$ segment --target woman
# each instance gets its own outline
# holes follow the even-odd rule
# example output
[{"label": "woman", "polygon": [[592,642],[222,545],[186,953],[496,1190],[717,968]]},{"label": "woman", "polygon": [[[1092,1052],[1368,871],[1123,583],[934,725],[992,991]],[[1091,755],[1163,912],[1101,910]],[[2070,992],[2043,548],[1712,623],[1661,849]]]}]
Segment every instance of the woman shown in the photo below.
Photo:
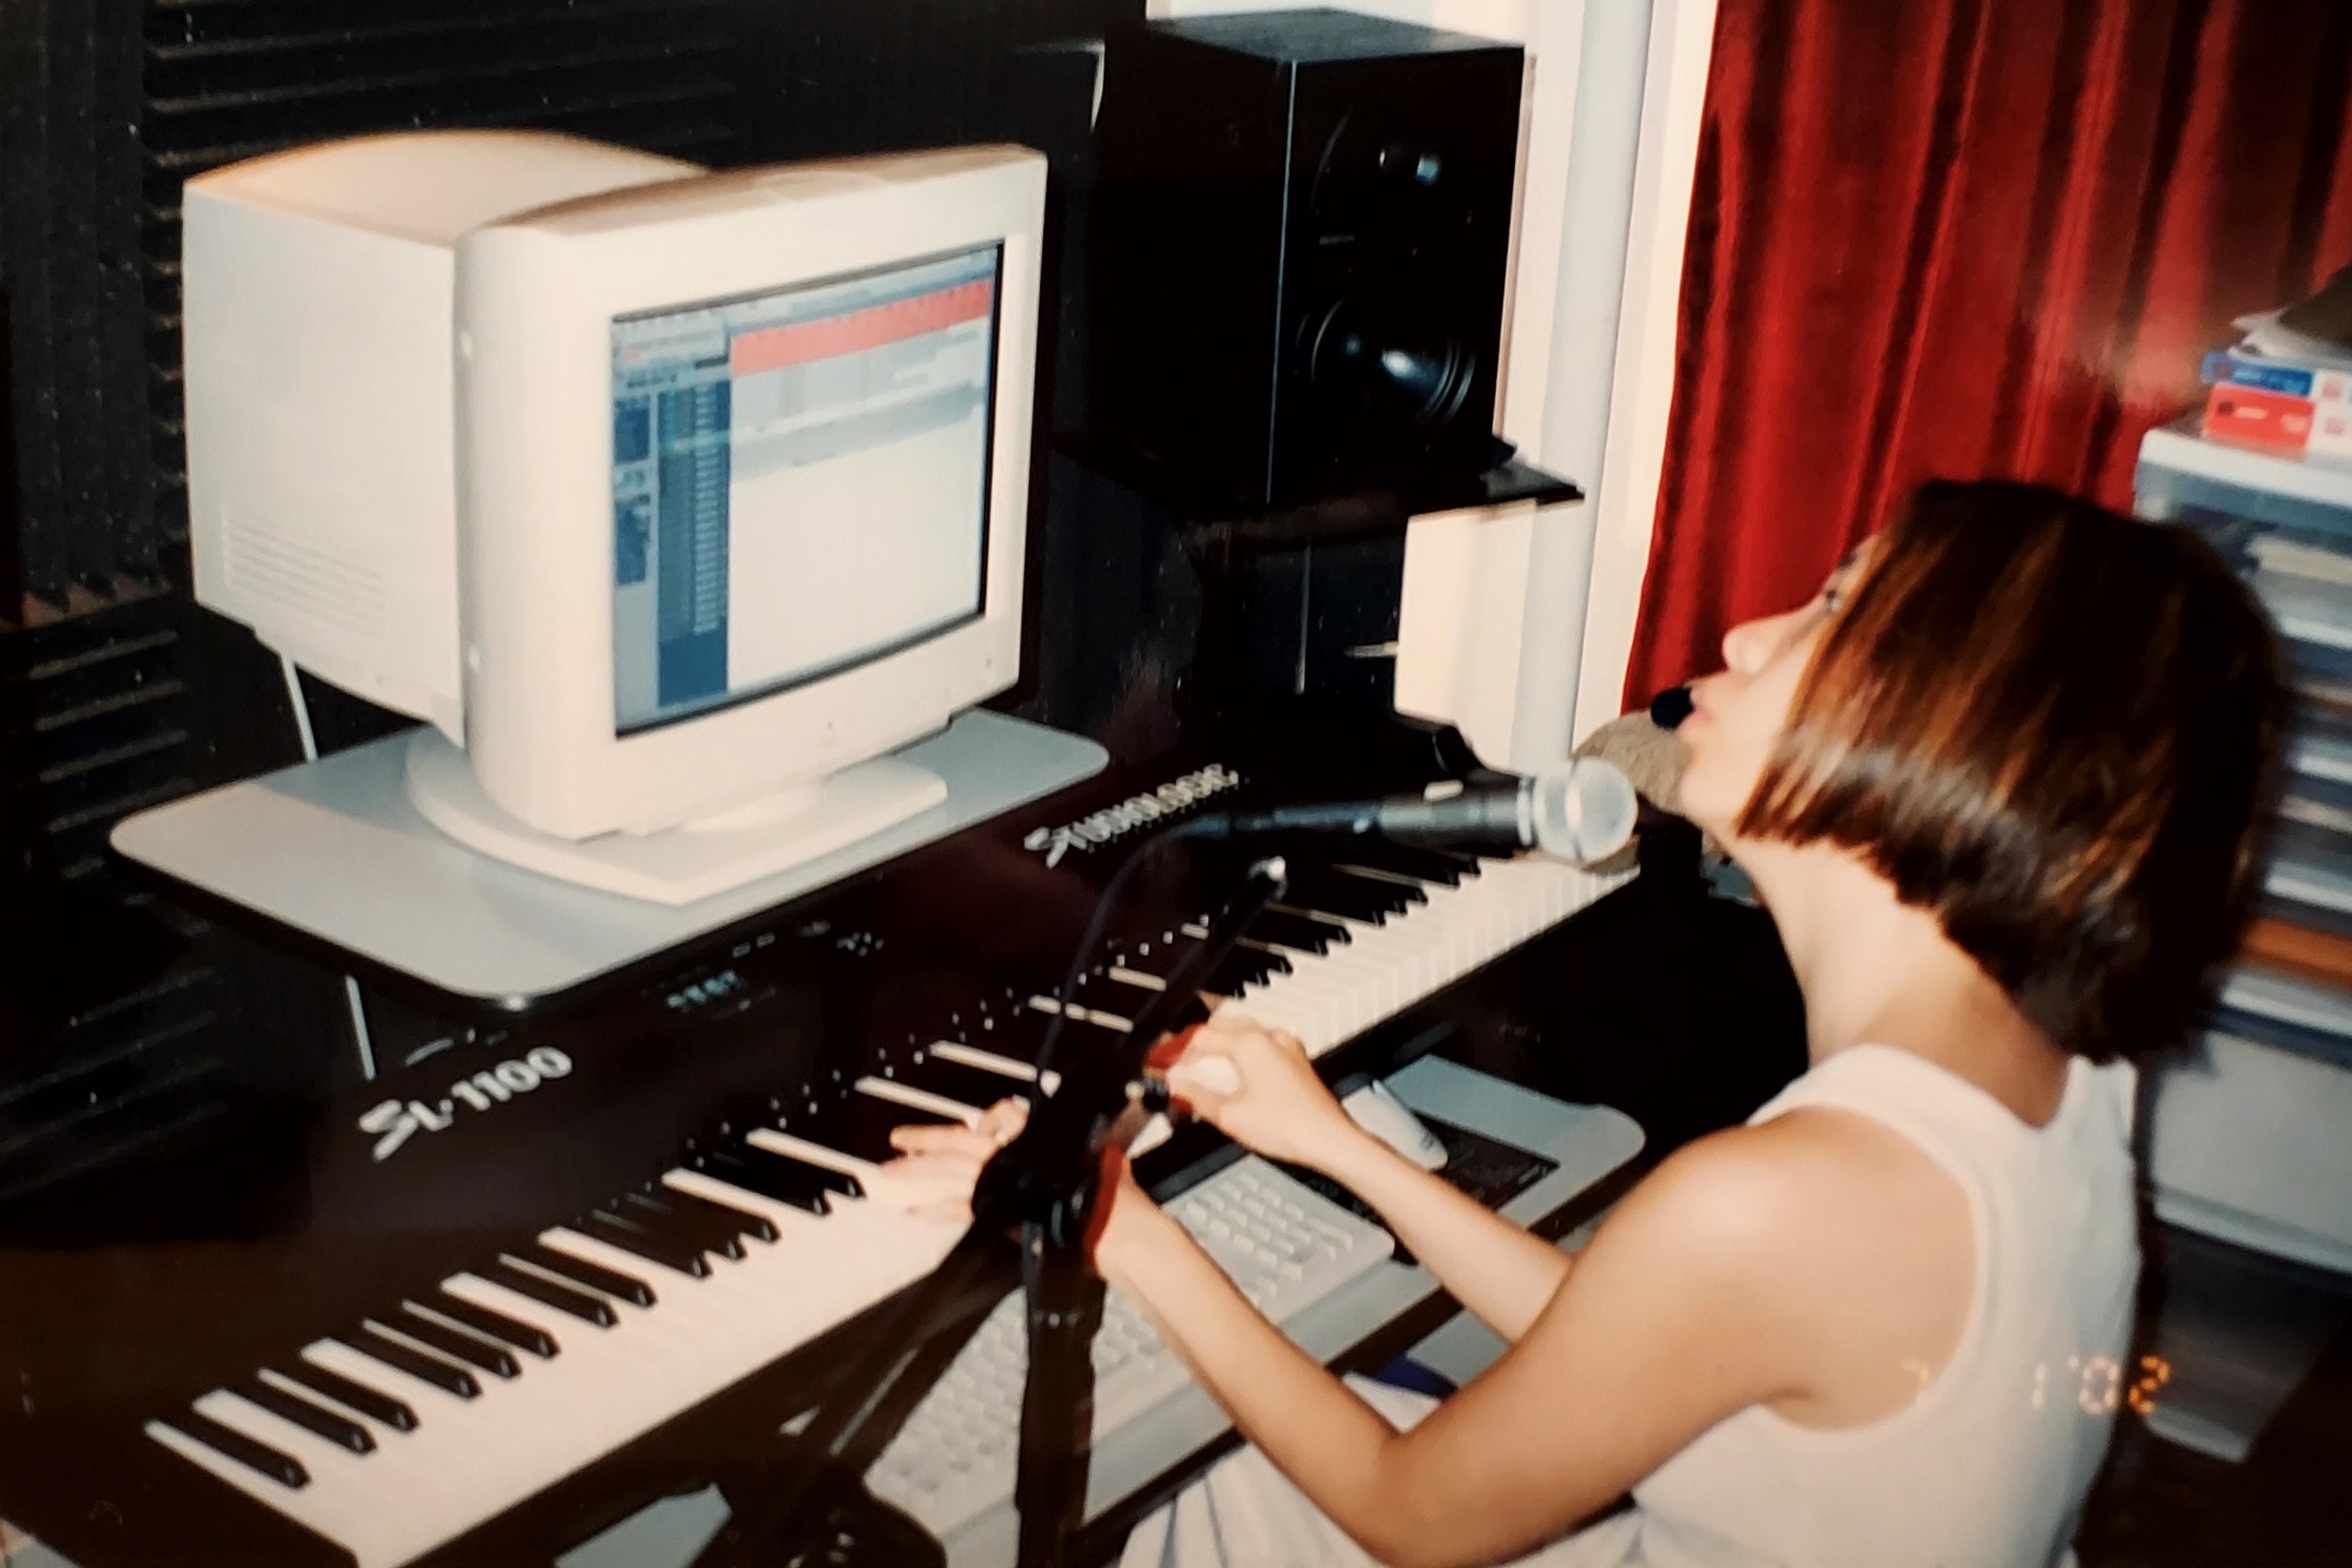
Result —
[{"label": "woman", "polygon": [[[1289,1527],[1302,1563],[1349,1550],[1328,1527],[1398,1568],[1494,1562],[1537,1551],[1540,1563],[2047,1563],[2063,1554],[2113,1421],[2137,1271],[2129,1131],[2134,1059],[2178,1042],[2247,913],[2252,833],[2280,715],[2273,653],[2263,618],[2223,564],[2196,539],[2021,485],[1931,485],[1808,605],[1728,633],[1723,671],[1696,684],[1680,805],[1746,868],[1776,920],[1805,999],[1811,1068],[1751,1119],[1664,1159],[1573,1257],[1527,1236],[1362,1134],[1326,1093],[1297,1044],[1223,1014],[1171,1075],[1198,1112],[1254,1151],[1318,1168],[1367,1199],[1424,1264],[1510,1347],[1491,1369],[1425,1415],[1391,1393],[1346,1385],[1287,1343],[1132,1182],[1122,1187],[1095,1256],[1107,1279],[1142,1304],[1256,1447],[1227,1466],[1273,1465],[1321,1512]],[[968,1136],[908,1133],[904,1146],[950,1163],[985,1156]],[[1219,1095],[1192,1069],[1210,1056],[1232,1062],[1241,1088]],[[1630,1489],[1636,1506],[1570,1534]]]}]

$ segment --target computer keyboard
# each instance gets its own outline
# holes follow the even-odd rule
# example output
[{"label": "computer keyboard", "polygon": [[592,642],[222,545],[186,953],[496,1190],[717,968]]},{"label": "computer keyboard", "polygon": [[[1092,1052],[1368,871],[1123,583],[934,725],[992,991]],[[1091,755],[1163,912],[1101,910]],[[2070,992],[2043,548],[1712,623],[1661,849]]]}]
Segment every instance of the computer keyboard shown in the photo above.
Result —
[{"label": "computer keyboard", "polygon": [[[1011,1494],[1015,1482],[1020,1411],[1026,1373],[1026,1336],[1019,1294],[1001,1303],[867,1474],[868,1488],[943,1538]],[[1346,1211],[1255,1157],[1246,1157],[1179,1195],[1167,1207],[1258,1308],[1278,1325],[1390,1258],[1394,1244],[1388,1232]],[[1190,1382],[1189,1371],[1130,1300],[1112,1290],[1094,1347],[1096,1443],[1143,1415]]]}]

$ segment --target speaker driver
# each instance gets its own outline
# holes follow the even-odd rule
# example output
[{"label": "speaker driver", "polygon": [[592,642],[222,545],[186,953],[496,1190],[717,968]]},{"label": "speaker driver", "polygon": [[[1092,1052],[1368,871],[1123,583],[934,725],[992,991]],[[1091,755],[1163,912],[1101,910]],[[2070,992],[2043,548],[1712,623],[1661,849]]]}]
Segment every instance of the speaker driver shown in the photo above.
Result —
[{"label": "speaker driver", "polygon": [[1374,241],[1392,251],[1401,240],[1407,249],[1450,241],[1477,219],[1477,194],[1466,188],[1460,158],[1430,124],[1414,123],[1414,116],[1391,109],[1388,112],[1351,111],[1330,135],[1321,153],[1308,205],[1320,234],[1347,240]]},{"label": "speaker driver", "polygon": [[1478,356],[1454,333],[1435,322],[1413,321],[1401,313],[1343,300],[1327,310],[1313,333],[1308,375],[1318,392],[1317,404],[1325,416],[1361,417],[1389,430],[1444,426],[1457,416],[1478,371]]}]

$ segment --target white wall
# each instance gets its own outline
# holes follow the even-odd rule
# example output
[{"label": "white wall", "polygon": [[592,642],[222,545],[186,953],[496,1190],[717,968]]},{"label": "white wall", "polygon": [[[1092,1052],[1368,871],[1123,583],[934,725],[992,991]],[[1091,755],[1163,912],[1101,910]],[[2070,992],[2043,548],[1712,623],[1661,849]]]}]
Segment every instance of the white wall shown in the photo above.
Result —
[{"label": "white wall", "polygon": [[1648,30],[1644,90],[1640,107],[1639,152],[1630,197],[1622,293],[1614,360],[1606,372],[1608,412],[1600,483],[1592,497],[1594,546],[1575,707],[1574,731],[1580,737],[1617,715],[1653,535],[1675,376],[1680,288],[1698,142],[1716,22],[1717,0],[1655,0]]},{"label": "white wall", "polygon": [[[1570,507],[1483,509],[1414,520],[1410,531],[1398,679],[1399,708],[1457,722],[1488,762],[1524,768],[1564,755],[1572,739],[1615,714],[1646,560],[1673,373],[1674,316],[1715,0],[1346,0],[1348,8],[1521,43],[1529,54],[1517,221],[1513,249],[1497,428],[1532,458],[1582,483],[1589,500]],[[1153,17],[1286,8],[1298,0],[1150,0]]]}]

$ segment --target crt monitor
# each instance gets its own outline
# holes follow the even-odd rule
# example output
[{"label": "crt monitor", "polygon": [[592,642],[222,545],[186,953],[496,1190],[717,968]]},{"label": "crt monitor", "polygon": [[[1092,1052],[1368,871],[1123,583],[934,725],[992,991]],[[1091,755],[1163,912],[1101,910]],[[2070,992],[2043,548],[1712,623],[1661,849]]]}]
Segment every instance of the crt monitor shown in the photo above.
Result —
[{"label": "crt monitor", "polygon": [[[889,752],[1008,686],[1017,677],[1044,161],[1024,149],[991,146],[644,181],[479,221],[447,237],[459,724],[419,731],[408,753],[407,793],[425,817],[473,848],[574,881],[673,903],[811,859],[927,808],[946,786]],[[354,362],[337,373],[363,385],[370,367]]]}]

